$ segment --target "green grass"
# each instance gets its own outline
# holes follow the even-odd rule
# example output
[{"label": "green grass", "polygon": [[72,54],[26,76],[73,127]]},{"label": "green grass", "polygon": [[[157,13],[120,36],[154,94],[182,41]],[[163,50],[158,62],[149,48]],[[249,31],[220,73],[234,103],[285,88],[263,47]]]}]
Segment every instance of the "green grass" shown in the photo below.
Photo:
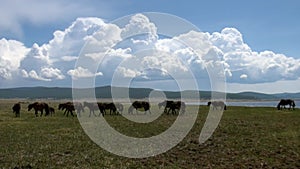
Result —
[{"label": "green grass", "polygon": [[[138,159],[134,159],[118,156],[110,153],[104,150],[90,140],[81,127],[77,118],[68,117],[64,117],[60,111],[56,112],[55,116],[34,118],[34,112],[26,111],[27,103],[22,104],[21,118],[15,118],[11,110],[14,101],[10,100],[0,100],[0,168],[30,167],[35,168],[274,168],[300,168],[300,110],[290,111],[287,110],[279,111],[273,108],[230,107],[224,113],[221,122],[211,138],[203,144],[199,145],[198,140],[201,129],[207,115],[208,109],[206,106],[200,107],[198,118],[192,129],[182,142],[172,149],[163,154],[148,158]],[[112,127],[127,135],[138,137],[147,137],[158,134],[168,128],[174,121],[177,117],[163,115],[158,119],[148,124],[139,124],[131,122],[120,116],[107,116],[105,117]],[[50,105],[56,108],[59,102],[51,102]],[[189,106],[187,111],[194,109],[199,109],[195,106]],[[157,109],[154,105],[153,112]]]}]

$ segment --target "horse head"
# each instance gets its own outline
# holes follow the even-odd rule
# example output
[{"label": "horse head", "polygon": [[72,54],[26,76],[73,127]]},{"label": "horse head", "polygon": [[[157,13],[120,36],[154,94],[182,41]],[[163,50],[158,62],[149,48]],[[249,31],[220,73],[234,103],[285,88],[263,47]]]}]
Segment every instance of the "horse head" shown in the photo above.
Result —
[{"label": "horse head", "polygon": [[28,111],[29,111],[33,108],[34,104],[29,104],[28,107]]},{"label": "horse head", "polygon": [[165,101],[158,103],[159,110],[163,105],[165,107],[167,103],[166,99]]},{"label": "horse head", "polygon": [[58,109],[58,110],[62,110],[64,106],[64,104],[59,104]]}]

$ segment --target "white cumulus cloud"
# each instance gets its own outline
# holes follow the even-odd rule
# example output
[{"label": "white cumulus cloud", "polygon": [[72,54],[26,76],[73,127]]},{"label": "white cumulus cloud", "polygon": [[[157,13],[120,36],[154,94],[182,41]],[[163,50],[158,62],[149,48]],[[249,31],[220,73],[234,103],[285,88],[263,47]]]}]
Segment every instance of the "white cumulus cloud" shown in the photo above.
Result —
[{"label": "white cumulus cloud", "polygon": [[69,70],[67,73],[74,79],[85,78],[97,76],[102,76],[103,74],[104,73],[100,72],[93,73],[87,69],[82,67],[78,67],[75,69]]},{"label": "white cumulus cloud", "polygon": [[[63,30],[58,30],[53,33],[53,38],[47,43],[41,45],[35,44],[30,48],[24,46],[22,42],[4,39],[0,39],[0,78],[7,80],[16,79],[20,77],[27,79],[34,79],[35,84],[38,81],[52,82],[59,81],[69,85],[71,82],[70,77],[76,79],[88,77],[99,76],[103,82],[108,83],[114,74],[118,74],[119,78],[137,78],[142,81],[156,80],[158,79],[162,80],[170,78],[170,75],[176,75],[176,78],[186,78],[187,71],[192,71],[197,79],[205,78],[208,82],[207,69],[213,70],[216,78],[226,76],[228,83],[260,83],[273,82],[285,80],[296,80],[300,78],[300,59],[289,57],[283,54],[279,54],[272,51],[255,51],[244,41],[242,33],[234,28],[225,28],[219,32],[212,33],[192,31],[170,38],[159,38],[156,25],[143,14],[132,15],[127,24],[126,22],[122,28],[115,24],[105,22],[104,20],[94,17],[82,18],[77,18],[70,26]],[[80,54],[81,61],[78,65],[74,66]],[[144,34],[141,36],[135,36],[140,34]],[[81,48],[86,44],[85,48]]]},{"label": "white cumulus cloud", "polygon": [[12,40],[8,40],[3,38],[3,39],[0,40],[0,78],[9,79],[13,78],[12,77],[13,72],[17,71],[19,67],[22,60],[23,59],[24,59],[29,50],[29,49],[24,46],[24,44],[18,41]]}]

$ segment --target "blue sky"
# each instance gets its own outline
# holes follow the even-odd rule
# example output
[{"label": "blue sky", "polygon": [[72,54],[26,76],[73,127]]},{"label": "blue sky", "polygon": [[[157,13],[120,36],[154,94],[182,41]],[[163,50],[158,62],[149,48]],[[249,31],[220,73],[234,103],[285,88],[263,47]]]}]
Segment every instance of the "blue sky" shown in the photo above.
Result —
[{"label": "blue sky", "polygon": [[[236,27],[244,36],[244,40],[254,49],[258,51],[267,50],[271,50],[279,53],[283,53],[289,56],[296,57],[300,57],[300,52],[299,48],[300,42],[300,24],[298,16],[300,16],[300,2],[296,0],[286,0],[288,1],[275,0],[271,2],[267,1],[241,1],[237,0],[221,1],[216,0],[206,1],[179,1],[166,0],[162,1],[157,0],[149,1],[119,1],[113,0],[104,2],[88,0],[84,2],[76,1],[66,1],[66,4],[77,4],[82,7],[81,11],[70,14],[56,18],[55,21],[47,21],[47,15],[43,16],[45,21],[41,22],[28,21],[28,19],[22,19],[22,16],[15,18],[20,25],[21,29],[19,35],[9,30],[2,30],[0,36],[10,38],[21,40],[27,45],[31,45],[35,43],[41,44],[46,42],[53,37],[52,33],[56,30],[64,29],[72,23],[77,17],[92,16],[96,16],[110,21],[126,15],[143,12],[161,12],[173,14],[188,20],[204,31],[211,32],[219,31],[225,27]],[[28,10],[34,10],[29,7]],[[101,11],[108,11],[107,13]]]},{"label": "blue sky", "polygon": [[[187,20],[196,26],[202,31],[212,34],[216,32],[220,33],[224,28],[233,28],[239,31],[243,41],[252,51],[257,52],[272,51],[274,55],[282,54],[287,58],[293,58],[293,62],[299,62],[300,56],[300,24],[298,16],[300,16],[300,2],[296,0],[292,0],[282,1],[278,0],[270,1],[241,1],[237,0],[221,1],[214,0],[208,1],[176,1],[168,0],[160,1],[156,0],[150,1],[125,0],[99,1],[94,0],[82,1],[74,1],[70,0],[60,1],[56,0],[52,1],[44,1],[32,0],[26,1],[8,0],[2,2],[0,9],[0,39],[13,40],[23,43],[23,46],[30,51],[35,42],[40,47],[54,38],[53,33],[58,30],[65,31],[78,17],[97,17],[102,19],[106,23],[123,16],[144,12],[160,12],[172,14]],[[264,92],[273,92],[271,91],[285,92],[284,90],[270,89],[262,90],[260,86],[274,84],[284,86],[292,80],[294,84],[299,84],[299,77],[293,77],[289,74],[297,74],[298,70],[288,73],[289,78],[273,79],[266,81],[251,79],[242,82],[233,78],[229,85],[229,91],[239,88],[235,91],[254,90]],[[15,83],[4,77],[0,83],[1,87],[16,86]],[[62,80],[50,83],[49,86],[62,85],[66,85]],[[250,77],[251,75],[239,72],[238,78]],[[296,86],[286,92],[296,91],[300,91]],[[42,83],[31,83],[34,85],[48,85],[44,82]],[[30,80],[27,79],[25,84],[30,86]],[[261,90],[257,89],[253,84],[257,84]],[[64,76],[58,76],[58,79],[63,79]],[[21,61],[28,57],[20,57]],[[51,68],[57,72],[56,67]],[[235,70],[231,70],[233,75]]]}]

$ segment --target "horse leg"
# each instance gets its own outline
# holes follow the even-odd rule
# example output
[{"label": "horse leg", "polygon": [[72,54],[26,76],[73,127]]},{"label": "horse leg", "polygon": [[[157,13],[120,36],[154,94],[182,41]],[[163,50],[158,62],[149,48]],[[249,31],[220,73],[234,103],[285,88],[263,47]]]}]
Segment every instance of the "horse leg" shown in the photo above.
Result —
[{"label": "horse leg", "polygon": [[43,114],[43,110],[41,110],[41,116],[40,114],[41,118]]},{"label": "horse leg", "polygon": [[167,112],[167,108],[165,106],[164,110],[164,114],[168,113]]},{"label": "horse leg", "polygon": [[168,116],[171,110],[171,108],[169,108],[168,112],[167,110],[167,114]]}]

